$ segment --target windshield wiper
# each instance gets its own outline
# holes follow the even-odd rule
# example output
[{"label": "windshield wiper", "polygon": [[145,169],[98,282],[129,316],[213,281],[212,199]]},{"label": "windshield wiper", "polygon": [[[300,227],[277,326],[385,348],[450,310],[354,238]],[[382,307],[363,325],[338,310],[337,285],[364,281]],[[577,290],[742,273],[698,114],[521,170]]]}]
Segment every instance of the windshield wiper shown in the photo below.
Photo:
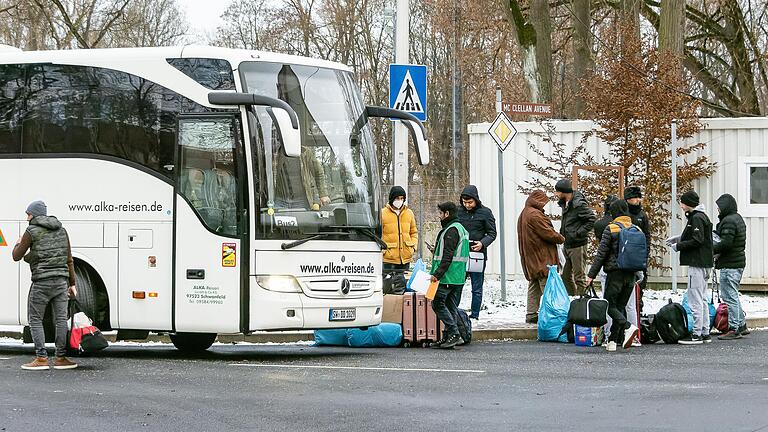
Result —
[{"label": "windshield wiper", "polygon": [[340,234],[333,232],[329,232],[325,233],[318,233],[305,238],[281,244],[281,250],[287,250],[299,246],[309,241],[324,238],[336,234]]},{"label": "windshield wiper", "polygon": [[372,232],[370,227],[360,226],[331,226],[331,228],[342,229],[353,230],[366,236],[375,241],[382,251],[388,249],[387,244],[379,237]]}]

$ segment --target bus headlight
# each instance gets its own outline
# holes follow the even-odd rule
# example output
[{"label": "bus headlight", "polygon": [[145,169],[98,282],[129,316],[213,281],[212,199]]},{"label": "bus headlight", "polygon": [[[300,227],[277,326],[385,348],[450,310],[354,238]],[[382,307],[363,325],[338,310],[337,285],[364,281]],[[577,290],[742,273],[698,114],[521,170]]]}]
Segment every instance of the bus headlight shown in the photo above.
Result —
[{"label": "bus headlight", "polygon": [[265,275],[263,276],[256,276],[256,283],[264,289],[276,292],[291,293],[301,293],[302,291],[297,279],[295,277],[287,275]]}]

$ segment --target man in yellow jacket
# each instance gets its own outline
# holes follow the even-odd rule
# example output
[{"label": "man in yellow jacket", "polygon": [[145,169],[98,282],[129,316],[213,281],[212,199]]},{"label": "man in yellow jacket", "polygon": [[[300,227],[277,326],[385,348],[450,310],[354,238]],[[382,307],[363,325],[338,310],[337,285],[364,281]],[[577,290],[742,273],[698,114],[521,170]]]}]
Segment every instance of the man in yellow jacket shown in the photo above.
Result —
[{"label": "man in yellow jacket", "polygon": [[387,243],[387,248],[383,253],[383,268],[385,275],[391,277],[390,281],[394,292],[402,292],[405,288],[405,281],[403,274],[409,267],[418,243],[418,233],[414,213],[405,203],[406,193],[402,187],[396,185],[390,189],[388,203],[381,211],[382,231],[382,240]]}]

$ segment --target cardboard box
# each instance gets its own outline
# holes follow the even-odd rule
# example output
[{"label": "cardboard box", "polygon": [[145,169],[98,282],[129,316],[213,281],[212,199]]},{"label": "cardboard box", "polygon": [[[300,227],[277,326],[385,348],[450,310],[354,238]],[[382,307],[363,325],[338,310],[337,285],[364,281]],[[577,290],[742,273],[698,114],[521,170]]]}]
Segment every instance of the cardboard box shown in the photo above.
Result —
[{"label": "cardboard box", "polygon": [[388,322],[401,324],[403,315],[403,295],[384,295],[382,322]]}]

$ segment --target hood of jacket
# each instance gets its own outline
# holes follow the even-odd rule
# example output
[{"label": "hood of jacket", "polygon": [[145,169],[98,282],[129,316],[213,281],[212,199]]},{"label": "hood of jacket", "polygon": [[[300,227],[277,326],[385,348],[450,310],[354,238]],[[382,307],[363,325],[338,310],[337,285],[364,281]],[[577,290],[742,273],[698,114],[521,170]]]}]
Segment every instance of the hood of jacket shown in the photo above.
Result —
[{"label": "hood of jacket", "polygon": [[543,209],[549,201],[549,198],[546,193],[540,190],[534,190],[531,194],[526,200],[525,207],[530,207],[534,208],[538,210],[543,210]]},{"label": "hood of jacket", "polygon": [[[477,202],[476,207],[472,210],[475,210],[482,207],[482,203],[479,197],[478,188],[474,185],[467,185],[462,191],[461,196],[468,196],[472,198]],[[463,202],[461,205],[463,206]]]},{"label": "hood of jacket", "polygon": [[62,226],[61,222],[54,216],[37,216],[30,220],[29,224],[39,226],[46,229],[53,231],[60,229]]},{"label": "hood of jacket", "polygon": [[719,218],[721,220],[727,216],[738,212],[738,207],[736,199],[732,195],[728,194],[724,194],[716,200],[717,207],[720,209]]},{"label": "hood of jacket", "polygon": [[626,228],[628,228],[632,226],[632,221],[630,216],[619,216],[612,221],[613,223],[617,223],[622,225]]}]

